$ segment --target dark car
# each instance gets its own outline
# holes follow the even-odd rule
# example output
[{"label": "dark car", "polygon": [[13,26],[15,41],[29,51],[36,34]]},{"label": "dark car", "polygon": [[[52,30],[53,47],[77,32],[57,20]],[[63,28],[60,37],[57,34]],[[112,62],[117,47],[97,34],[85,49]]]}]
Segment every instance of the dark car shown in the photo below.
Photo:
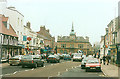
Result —
[{"label": "dark car", "polygon": [[98,59],[94,58],[95,59],[91,59],[87,60],[86,65],[86,72],[92,70],[101,71],[101,65]]},{"label": "dark car", "polygon": [[65,55],[63,59],[66,60],[71,60],[71,56],[68,54],[66,55]]},{"label": "dark car", "polygon": [[21,60],[21,64],[23,68],[26,66],[30,67],[34,67],[35,68],[39,66],[42,66],[43,68],[44,64],[44,59],[43,61],[40,55],[25,55],[23,56],[22,56]]},{"label": "dark car", "polygon": [[56,62],[57,63],[58,62],[59,64],[60,60],[60,57],[57,55],[49,55],[47,59],[46,58],[47,63],[52,62]]}]

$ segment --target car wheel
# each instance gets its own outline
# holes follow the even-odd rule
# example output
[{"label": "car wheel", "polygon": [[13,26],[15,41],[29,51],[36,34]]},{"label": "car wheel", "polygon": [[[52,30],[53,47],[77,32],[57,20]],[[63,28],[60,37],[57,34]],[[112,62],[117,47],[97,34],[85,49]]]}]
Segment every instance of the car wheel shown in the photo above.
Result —
[{"label": "car wheel", "polygon": [[12,64],[9,65],[12,66]]},{"label": "car wheel", "polygon": [[22,64],[22,68],[25,68],[24,64],[23,66]]},{"label": "car wheel", "polygon": [[34,66],[34,68],[37,68],[37,63],[35,63]]},{"label": "car wheel", "polygon": [[44,62],[41,66],[42,68],[44,66]]},{"label": "car wheel", "polygon": [[49,63],[49,61],[46,62]]},{"label": "car wheel", "polygon": [[90,70],[86,68],[86,72],[88,72]]},{"label": "car wheel", "polygon": [[101,72],[101,68],[100,67],[98,71]]},{"label": "car wheel", "polygon": [[58,63],[60,63],[60,60],[58,60]]}]

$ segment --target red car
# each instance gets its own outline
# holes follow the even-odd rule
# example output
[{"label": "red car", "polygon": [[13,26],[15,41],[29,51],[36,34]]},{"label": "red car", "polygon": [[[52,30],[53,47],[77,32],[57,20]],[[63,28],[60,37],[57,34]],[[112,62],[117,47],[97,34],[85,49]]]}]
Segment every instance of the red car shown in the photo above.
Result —
[{"label": "red car", "polygon": [[98,59],[95,58],[87,60],[85,67],[86,65],[86,72],[92,70],[101,71],[101,65]]}]

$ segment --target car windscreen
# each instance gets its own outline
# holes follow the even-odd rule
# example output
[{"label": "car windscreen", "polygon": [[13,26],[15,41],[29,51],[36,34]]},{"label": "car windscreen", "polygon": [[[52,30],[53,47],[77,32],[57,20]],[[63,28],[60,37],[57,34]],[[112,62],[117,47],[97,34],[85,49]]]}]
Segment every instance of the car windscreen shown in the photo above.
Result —
[{"label": "car windscreen", "polygon": [[91,63],[98,63],[100,62],[96,59],[94,60],[89,60],[86,62],[90,64]]},{"label": "car windscreen", "polygon": [[55,55],[51,55],[49,56],[47,57],[49,58],[55,58]]},{"label": "car windscreen", "polygon": [[22,56],[22,59],[32,59],[32,56],[28,55],[24,56]]},{"label": "car windscreen", "polygon": [[75,57],[81,57],[81,54],[74,54]]},{"label": "car windscreen", "polygon": [[15,56],[12,58],[19,58],[21,56]]}]

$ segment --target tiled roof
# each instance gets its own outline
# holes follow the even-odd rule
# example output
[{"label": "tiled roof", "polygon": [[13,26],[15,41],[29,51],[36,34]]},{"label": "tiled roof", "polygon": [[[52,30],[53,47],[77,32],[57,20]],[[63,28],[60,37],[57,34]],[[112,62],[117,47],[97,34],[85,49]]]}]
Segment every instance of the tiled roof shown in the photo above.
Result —
[{"label": "tiled roof", "polygon": [[1,22],[2,24],[0,27],[0,33],[12,36],[17,37],[18,37],[16,34],[16,33],[10,24],[9,23],[9,28],[8,30],[6,26],[5,28],[5,24],[2,22],[8,21],[8,17],[3,16],[5,15],[0,15],[0,18],[3,20],[0,20],[0,24]]},{"label": "tiled roof", "polygon": [[42,38],[45,39],[50,40],[50,39],[42,35],[38,34],[37,35],[37,36]]},{"label": "tiled roof", "polygon": [[[60,38],[59,37],[58,41],[71,41],[72,39],[68,36],[64,36]],[[85,42],[90,42],[88,41],[82,37],[79,36],[75,38],[74,41],[75,41],[78,42],[76,41]]]}]

